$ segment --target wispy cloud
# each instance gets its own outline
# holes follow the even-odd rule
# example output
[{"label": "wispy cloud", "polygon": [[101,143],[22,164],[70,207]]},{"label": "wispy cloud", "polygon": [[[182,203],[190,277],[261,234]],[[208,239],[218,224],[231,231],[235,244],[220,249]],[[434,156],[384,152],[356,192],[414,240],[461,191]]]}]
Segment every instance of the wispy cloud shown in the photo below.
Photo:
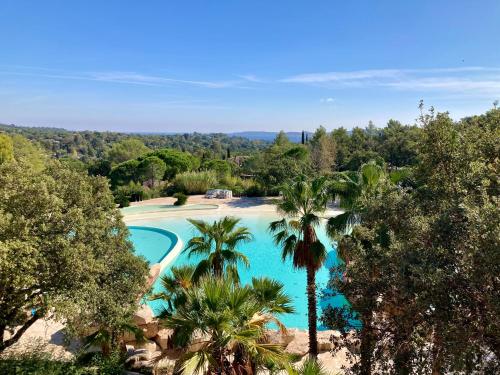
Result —
[{"label": "wispy cloud", "polygon": [[199,87],[217,89],[224,88],[239,87],[242,83],[252,81],[249,79],[230,80],[222,81],[200,80],[183,79],[153,75],[144,74],[133,72],[120,72],[115,71],[107,72],[60,72],[51,69],[31,67],[21,67],[17,70],[11,68],[6,70],[0,71],[1,75],[22,76],[27,76],[56,79],[77,80],[104,82],[122,84],[150,86],[189,85]]},{"label": "wispy cloud", "polygon": [[320,101],[322,103],[334,103],[335,101],[335,99],[331,97],[327,97],[329,98],[321,98]]},{"label": "wispy cloud", "polygon": [[399,90],[430,91],[491,93],[493,94],[500,93],[500,68],[488,67],[457,67],[451,68],[409,69],[380,69],[372,70],[342,71],[303,74],[287,77],[280,80],[282,82],[323,86],[328,88],[371,87],[385,87]]}]

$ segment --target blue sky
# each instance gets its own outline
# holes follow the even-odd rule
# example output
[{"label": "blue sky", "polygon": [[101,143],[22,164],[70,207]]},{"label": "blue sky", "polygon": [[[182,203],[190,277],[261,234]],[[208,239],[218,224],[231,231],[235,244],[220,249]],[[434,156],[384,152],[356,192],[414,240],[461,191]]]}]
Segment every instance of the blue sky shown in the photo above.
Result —
[{"label": "blue sky", "polygon": [[418,115],[417,105],[420,99],[442,111],[449,111],[454,118],[485,112],[500,95],[500,0],[340,1],[242,1],[126,1],[41,1],[1,0],[0,5],[0,122],[79,129],[126,131],[226,132],[248,130],[312,130],[321,124],[327,128],[364,126],[371,120],[382,127],[390,117],[410,124]]}]

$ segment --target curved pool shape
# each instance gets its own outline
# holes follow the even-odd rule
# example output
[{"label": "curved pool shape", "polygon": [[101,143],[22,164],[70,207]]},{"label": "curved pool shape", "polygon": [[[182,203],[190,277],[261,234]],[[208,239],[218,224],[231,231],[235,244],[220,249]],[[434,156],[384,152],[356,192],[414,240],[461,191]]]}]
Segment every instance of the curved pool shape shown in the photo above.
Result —
[{"label": "curved pool shape", "polygon": [[130,234],[129,239],[132,241],[136,254],[144,257],[149,262],[150,266],[157,263],[160,263],[173,248],[177,242],[177,236],[172,232],[159,228],[139,226],[130,226],[128,227]]},{"label": "curved pool shape", "polygon": [[[239,266],[240,279],[242,283],[249,283],[253,277],[260,277],[264,276],[276,279],[283,283],[286,293],[292,298],[296,313],[286,315],[281,318],[286,327],[307,328],[306,271],[294,269],[291,260],[281,261],[281,249],[274,244],[272,236],[268,230],[269,223],[278,217],[267,215],[245,215],[241,216],[240,225],[248,227],[253,236],[252,242],[242,244],[239,248],[250,259],[250,268]],[[141,220],[139,224],[158,227],[175,232],[185,244],[197,233],[185,218],[175,217],[167,217],[155,219]],[[328,249],[328,258],[326,264],[317,272],[316,279],[319,291],[325,290],[329,279],[329,269],[338,262],[336,252],[323,227],[317,229],[319,238]],[[343,306],[349,302],[341,295],[327,298],[321,297],[318,303],[320,309],[329,306]],[[197,262],[197,258],[191,258],[182,251],[169,266],[163,271],[167,274],[172,265],[178,266]],[[220,212],[201,215],[193,212],[192,218],[212,221],[225,216]],[[148,303],[156,314],[160,313],[162,305],[162,301],[152,301]],[[153,292],[161,291],[161,280],[157,279],[153,286]],[[155,245],[144,243],[146,247]],[[154,237],[149,237],[150,241],[154,241]],[[138,243],[136,247],[142,247]]]},{"label": "curved pool shape", "polygon": [[131,206],[120,209],[124,215],[137,214],[158,212],[173,211],[183,211],[198,210],[217,209],[219,205],[213,204],[193,204],[191,205],[178,206],[172,205],[149,205]]}]

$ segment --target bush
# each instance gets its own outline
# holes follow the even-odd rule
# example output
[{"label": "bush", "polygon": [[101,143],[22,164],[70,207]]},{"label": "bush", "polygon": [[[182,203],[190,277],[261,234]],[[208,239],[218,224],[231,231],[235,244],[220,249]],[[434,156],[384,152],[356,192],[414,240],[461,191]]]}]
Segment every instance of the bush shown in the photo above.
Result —
[{"label": "bush", "polygon": [[201,172],[187,172],[181,173],[177,175],[174,181],[175,190],[187,194],[202,194],[206,193],[206,191],[215,187],[218,185],[218,181],[216,173],[212,171],[203,171]]},{"label": "bush", "polygon": [[180,192],[173,194],[173,197],[177,199],[174,203],[174,205],[179,206],[183,205],[187,202],[188,196]]},{"label": "bush", "polygon": [[253,184],[246,189],[245,194],[246,196],[251,197],[261,197],[266,196],[266,192],[265,191],[261,186],[257,184]]}]

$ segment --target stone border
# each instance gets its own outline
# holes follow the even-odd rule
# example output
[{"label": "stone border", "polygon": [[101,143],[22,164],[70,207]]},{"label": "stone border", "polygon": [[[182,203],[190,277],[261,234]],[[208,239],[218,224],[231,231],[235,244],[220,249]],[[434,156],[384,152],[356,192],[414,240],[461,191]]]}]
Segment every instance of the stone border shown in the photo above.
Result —
[{"label": "stone border", "polygon": [[168,249],[166,253],[161,258],[160,262],[152,264],[149,269],[149,275],[147,281],[148,289],[152,286],[168,265],[175,260],[182,250],[184,245],[183,241],[178,234],[172,231],[161,228],[150,226],[131,225],[127,225],[127,228],[131,229],[146,230],[154,231],[162,234],[166,236],[175,241],[174,245]]}]

